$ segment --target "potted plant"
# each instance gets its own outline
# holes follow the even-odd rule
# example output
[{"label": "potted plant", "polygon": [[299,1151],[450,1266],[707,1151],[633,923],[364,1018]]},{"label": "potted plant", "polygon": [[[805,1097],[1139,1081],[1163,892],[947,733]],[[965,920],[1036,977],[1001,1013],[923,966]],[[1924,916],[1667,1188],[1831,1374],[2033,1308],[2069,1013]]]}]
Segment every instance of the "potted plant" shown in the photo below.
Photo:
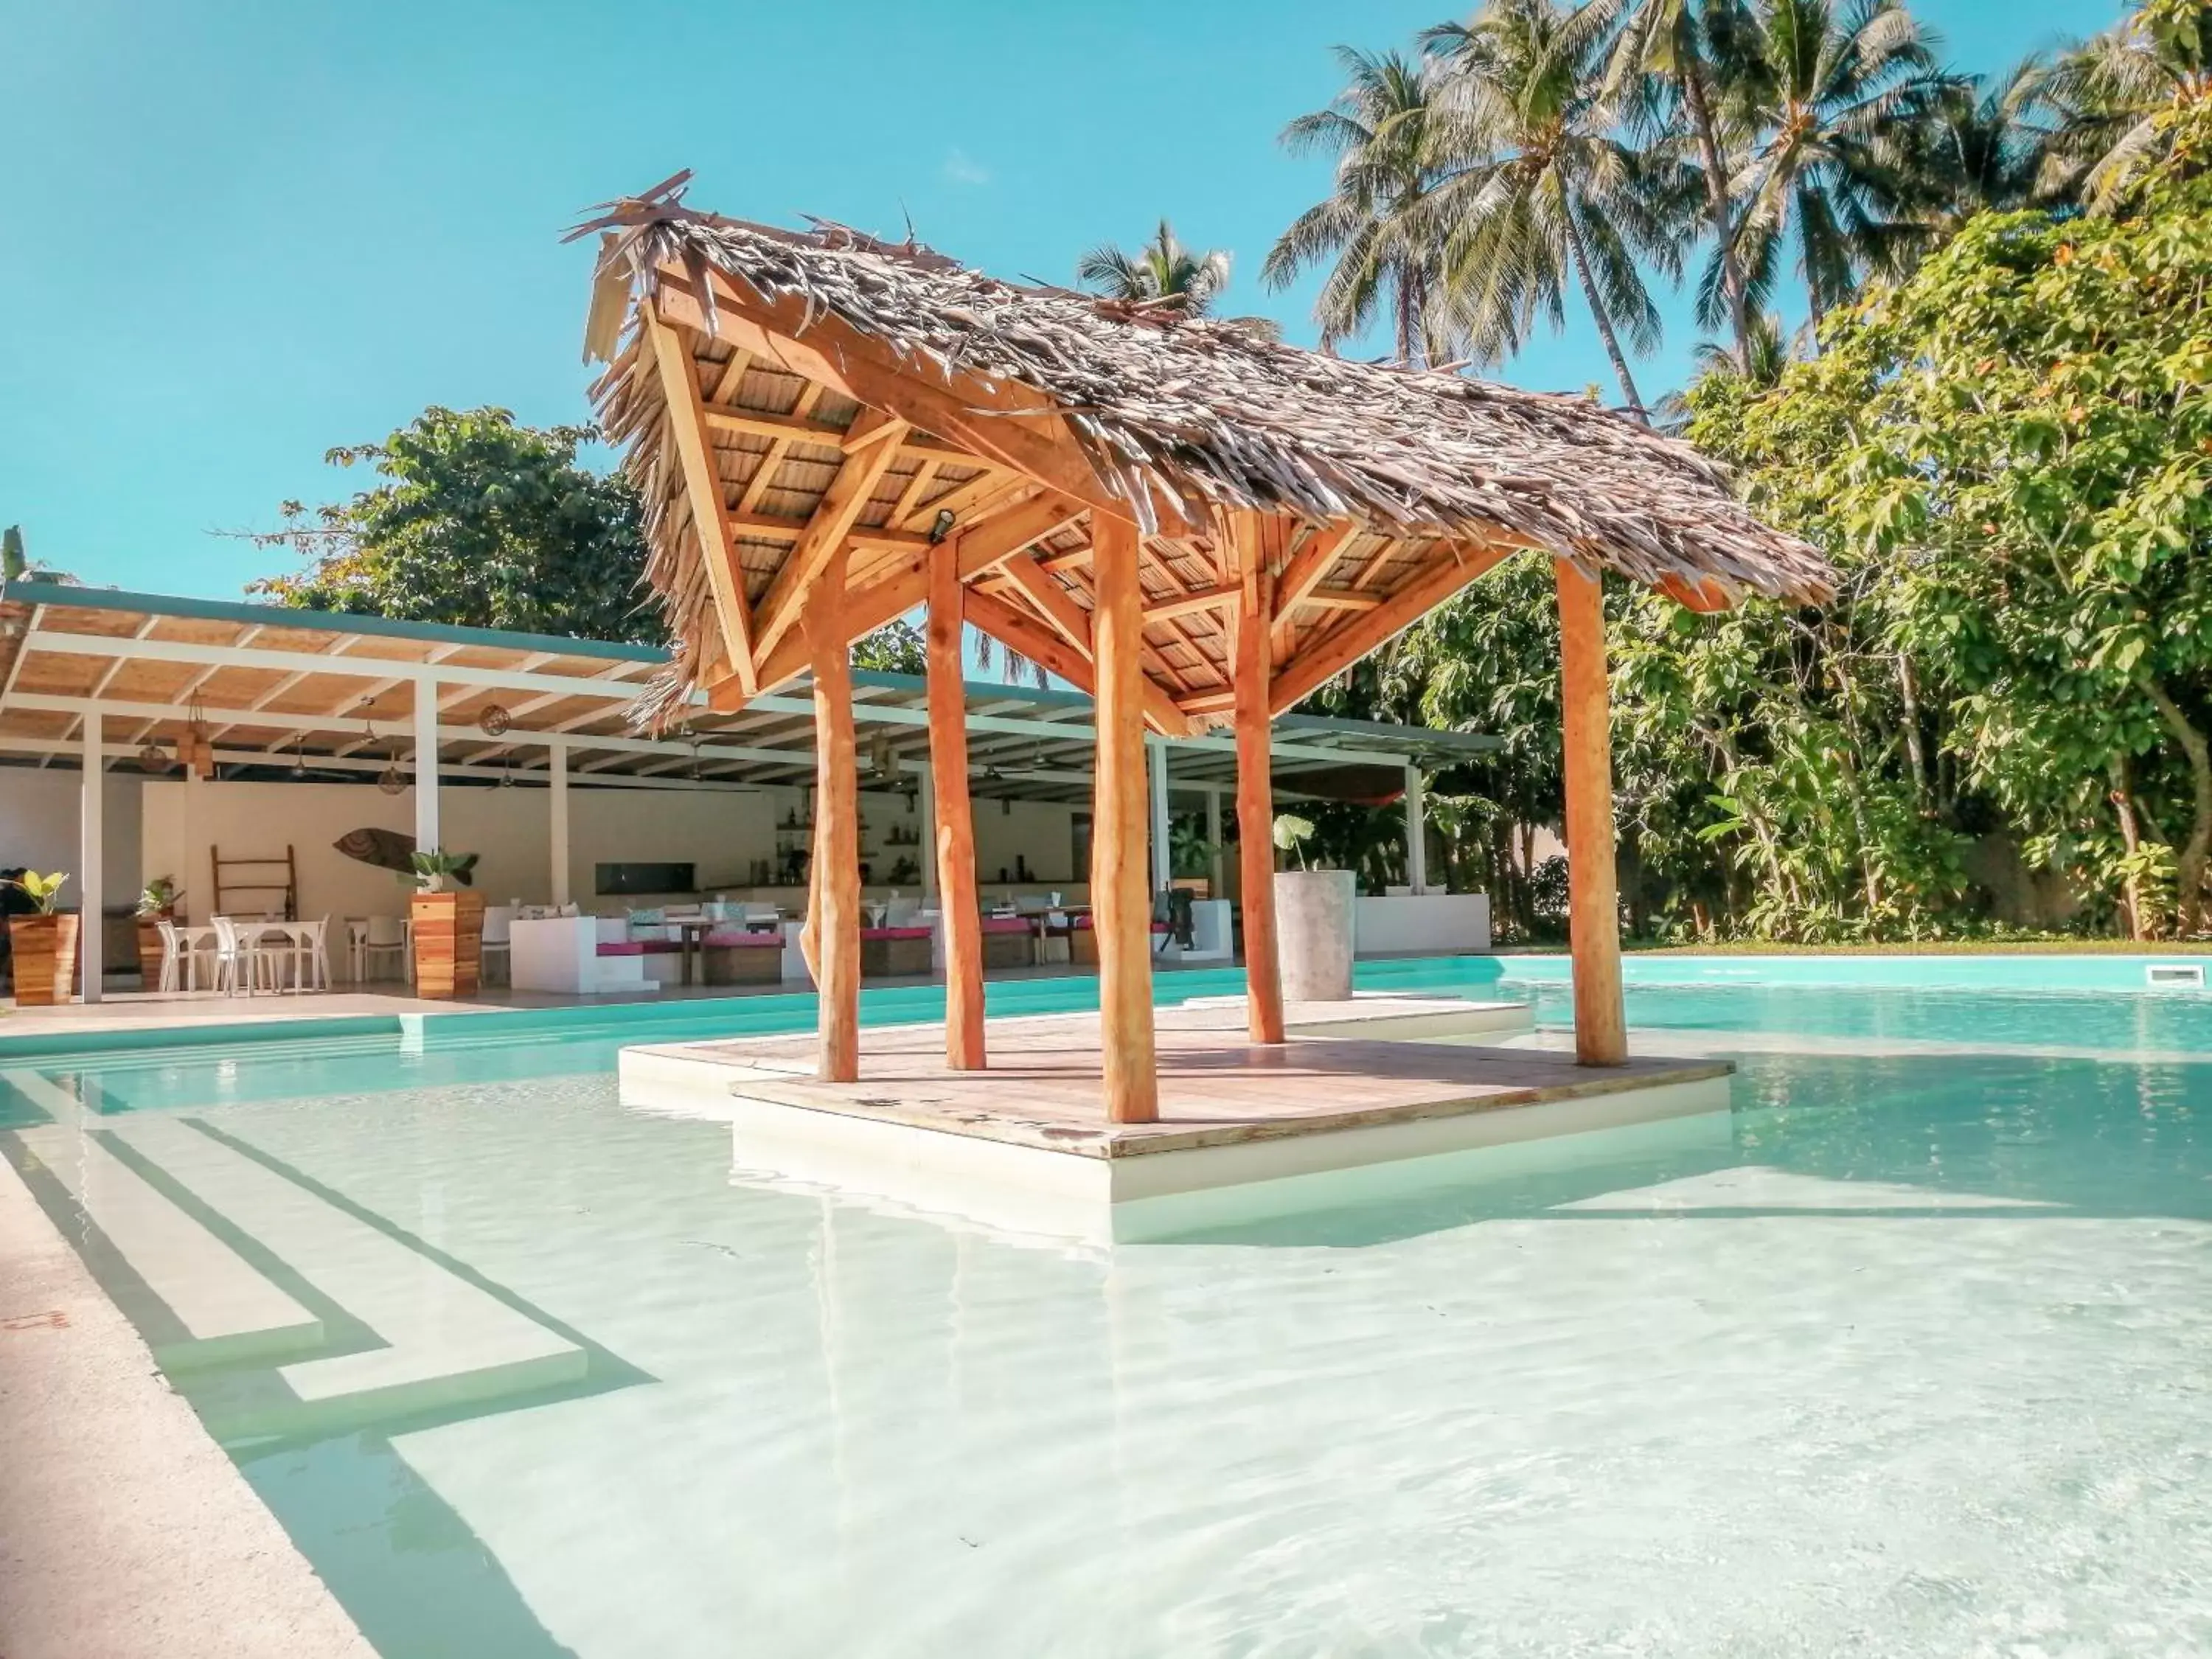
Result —
[{"label": "potted plant", "polygon": [[1211,896],[1211,876],[1216,848],[1198,822],[1188,818],[1177,818],[1170,824],[1170,886],[1188,887],[1198,897]]},{"label": "potted plant", "polygon": [[67,1004],[73,996],[76,977],[79,915],[58,909],[58,893],[70,877],[64,872],[43,875],[27,870],[5,884],[24,894],[33,907],[32,913],[9,917],[15,1001],[19,1006],[50,1006]]},{"label": "potted plant", "polygon": [[137,949],[143,989],[151,990],[158,987],[165,952],[158,926],[159,921],[175,919],[184,895],[171,877],[163,875],[147,882],[135,905]]},{"label": "potted plant", "polygon": [[414,884],[410,910],[416,995],[444,1000],[473,994],[480,988],[483,896],[469,890],[478,854],[450,854],[440,849],[416,850],[410,856],[411,872],[402,878]]},{"label": "potted plant", "polygon": [[1281,994],[1289,1001],[1344,1000],[1352,997],[1356,878],[1351,871],[1310,867],[1303,848],[1316,830],[1310,820],[1287,812],[1274,818],[1272,833],[1275,848],[1297,856],[1299,869],[1278,871],[1273,877]]}]

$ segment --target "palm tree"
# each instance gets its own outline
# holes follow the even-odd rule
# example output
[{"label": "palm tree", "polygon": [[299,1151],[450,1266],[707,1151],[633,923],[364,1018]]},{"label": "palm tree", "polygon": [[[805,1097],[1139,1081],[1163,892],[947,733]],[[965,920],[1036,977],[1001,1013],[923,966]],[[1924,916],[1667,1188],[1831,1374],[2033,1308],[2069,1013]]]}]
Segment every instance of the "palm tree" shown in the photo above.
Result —
[{"label": "palm tree", "polygon": [[30,581],[75,585],[77,580],[75,575],[28,559],[21,526],[10,526],[0,532],[0,586],[21,581]]},{"label": "palm tree", "polygon": [[1715,106],[1717,88],[1698,0],[1646,0],[1631,11],[1612,51],[1607,90],[1617,98],[1637,92],[1638,82],[1654,78],[1672,92],[1676,114],[1686,120],[1704,179],[1708,228],[1713,239],[1719,294],[1734,339],[1738,368],[1747,368],[1756,346],[1756,325],[1734,238],[1735,183]]},{"label": "palm tree", "polygon": [[1798,276],[1806,285],[1814,319],[1853,297],[1864,274],[1900,272],[1929,238],[1911,214],[1918,184],[1909,173],[1913,133],[1952,84],[1936,68],[1937,38],[1917,23],[1898,0],[1850,0],[1840,14],[1833,0],[1735,0],[1711,7],[1705,21],[1722,74],[1729,118],[1755,138],[1737,185],[1744,203],[1735,241],[1752,301],[1761,304],[1771,293],[1786,243],[1795,240]]},{"label": "palm tree", "polygon": [[1261,282],[1273,289],[1287,286],[1307,267],[1334,258],[1314,310],[1324,349],[1364,332],[1386,302],[1393,319],[1395,354],[1400,363],[1418,364],[1433,355],[1427,327],[1427,298],[1437,276],[1434,244],[1413,232],[1413,220],[1436,174],[1431,161],[1431,67],[1393,52],[1372,54],[1340,45],[1335,51],[1347,83],[1326,108],[1296,118],[1279,137],[1293,154],[1332,153],[1338,158],[1333,193],[1297,216],[1269,252],[1261,270]]},{"label": "palm tree", "polygon": [[2108,210],[2144,171],[2166,157],[2171,149],[2173,111],[2212,98],[2212,6],[2192,0],[2148,0],[2131,17],[2059,59],[2041,79],[2037,91],[2057,118],[2042,181],[2046,191],[2077,191],[2094,210]]},{"label": "palm tree", "polygon": [[1229,283],[1231,263],[1229,253],[1220,251],[1197,252],[1183,246],[1164,216],[1153,240],[1132,254],[1112,244],[1102,244],[1083,255],[1078,264],[1079,280],[1109,298],[1134,301],[1177,299],[1187,314],[1204,314]]},{"label": "palm tree", "polygon": [[1450,327],[1463,332],[1475,357],[1493,362],[1516,349],[1539,315],[1560,326],[1567,283],[1579,285],[1631,413],[1648,418],[1621,343],[1641,354],[1658,344],[1662,325],[1638,256],[1669,277],[1679,274],[1684,210],[1693,179],[1662,150],[1639,152],[1625,139],[1603,92],[1604,70],[1619,15],[1611,0],[1571,7],[1555,0],[1490,0],[1470,22],[1428,30],[1423,42],[1440,66],[1434,149],[1442,175],[1426,197],[1419,217],[1441,241],[1440,293]]},{"label": "palm tree", "polygon": [[1908,129],[1905,138],[1914,152],[1904,172],[1932,192],[1930,218],[1939,235],[1948,235],[1978,211],[2015,210],[2037,200],[2052,132],[2035,118],[2049,70],[2039,58],[2031,57],[1991,82],[1976,76],[1946,88],[1923,121]]}]

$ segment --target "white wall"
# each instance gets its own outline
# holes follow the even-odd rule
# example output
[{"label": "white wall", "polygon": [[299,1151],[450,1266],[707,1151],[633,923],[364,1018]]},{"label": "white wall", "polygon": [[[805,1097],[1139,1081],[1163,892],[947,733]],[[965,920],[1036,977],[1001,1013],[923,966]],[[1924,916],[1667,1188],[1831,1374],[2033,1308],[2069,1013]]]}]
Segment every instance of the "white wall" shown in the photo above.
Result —
[{"label": "white wall", "polygon": [[[0,867],[27,866],[42,872],[60,871],[76,873],[80,868],[81,775],[74,770],[0,767]],[[105,778],[102,903],[109,906],[133,903],[141,887],[140,776],[128,772],[109,772]],[[63,891],[63,904],[76,908],[82,896],[74,879]]]},{"label": "white wall", "polygon": [[[138,808],[110,802],[110,825],[127,817],[135,843],[124,853],[112,837],[109,861],[127,898],[144,876],[173,874],[186,890],[186,913],[198,921],[212,913],[211,845],[230,858],[283,856],[289,842],[297,862],[302,916],[399,914],[408,890],[398,877],[343,857],[332,844],[349,830],[374,826],[412,835],[413,793],[388,796],[370,785],[161,781],[144,782],[143,848],[137,842]],[[756,860],[776,860],[778,823],[806,809],[798,788],[725,791],[593,787],[571,775],[569,894],[586,908],[610,912],[651,900],[599,896],[594,866],[602,861],[690,862],[703,892],[750,890]],[[449,850],[479,854],[476,885],[492,902],[546,902],[550,897],[549,793],[546,790],[447,786],[440,801],[441,838]],[[1072,882],[1070,806],[1018,801],[1009,815],[995,802],[976,802],[979,878],[988,885],[1022,853],[1036,882]],[[924,820],[903,794],[866,793],[860,799],[872,887],[888,888],[890,869],[901,855],[921,861],[926,847],[888,844],[887,831],[919,830]],[[74,865],[74,775],[69,787],[69,867]],[[918,876],[901,884],[908,893],[921,890]]]}]

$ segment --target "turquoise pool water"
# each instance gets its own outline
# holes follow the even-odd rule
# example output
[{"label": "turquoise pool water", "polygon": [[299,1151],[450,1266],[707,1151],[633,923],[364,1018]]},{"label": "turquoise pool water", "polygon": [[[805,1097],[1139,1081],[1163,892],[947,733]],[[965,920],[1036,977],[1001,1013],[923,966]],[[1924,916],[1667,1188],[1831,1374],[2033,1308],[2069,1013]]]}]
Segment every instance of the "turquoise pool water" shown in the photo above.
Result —
[{"label": "turquoise pool water", "polygon": [[[571,1363],[397,1412],[355,1401],[304,1426],[270,1409],[266,1363],[179,1371],[180,1385],[387,1659],[458,1656],[1453,1656],[2195,1655],[2212,1650],[2212,1044],[2207,1001],[2165,994],[1632,985],[1639,1046],[1746,1044],[1731,1113],[1678,1133],[1582,1136],[1571,1156],[1518,1155],[1480,1183],[1187,1244],[1092,1253],[732,1180],[726,1129],[624,1110],[608,1070],[641,1021],[501,1030],[459,1018],[423,1034],[9,1061],[0,1098],[31,1133],[0,1138],[135,1317],[161,1319],[25,1147],[106,1149],[323,1318],[330,1342],[363,1349],[420,1334],[362,1328],[346,1298],[397,1252],[467,1305],[543,1332]],[[1557,987],[1475,964],[1387,964],[1389,983],[1531,996],[1547,1024],[1565,1017]],[[804,1024],[801,1002],[742,1016]],[[927,1018],[927,998],[871,1012]],[[73,1101],[102,1114],[56,1129]],[[641,1036],[676,1036],[673,1007]]]}]

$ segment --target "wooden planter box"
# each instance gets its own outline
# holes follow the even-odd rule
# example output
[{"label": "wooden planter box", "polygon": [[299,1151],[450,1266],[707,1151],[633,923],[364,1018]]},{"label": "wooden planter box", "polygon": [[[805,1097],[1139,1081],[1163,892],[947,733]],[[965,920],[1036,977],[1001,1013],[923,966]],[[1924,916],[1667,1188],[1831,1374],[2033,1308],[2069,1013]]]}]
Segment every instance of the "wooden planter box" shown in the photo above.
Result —
[{"label": "wooden planter box", "polygon": [[763,945],[733,945],[715,943],[711,936],[702,945],[702,981],[709,986],[780,982],[781,976],[782,942],[780,934],[774,937],[773,947]]},{"label": "wooden planter box", "polygon": [[[155,918],[141,915],[135,922],[137,955],[143,990],[151,992],[159,988],[165,952]],[[173,914],[165,913],[159,920],[173,920]]]},{"label": "wooden planter box", "polygon": [[860,962],[863,978],[926,976],[933,971],[933,942],[929,928],[878,928],[863,930],[860,945]]},{"label": "wooden planter box", "polygon": [[417,892],[410,897],[410,911],[416,976],[414,994],[424,999],[447,1000],[474,995],[480,988],[482,926],[484,905],[482,894],[471,891]]},{"label": "wooden planter box", "polygon": [[9,919],[15,997],[19,1007],[61,1006],[70,1003],[76,989],[79,916],[72,913],[46,916],[16,916]]}]

